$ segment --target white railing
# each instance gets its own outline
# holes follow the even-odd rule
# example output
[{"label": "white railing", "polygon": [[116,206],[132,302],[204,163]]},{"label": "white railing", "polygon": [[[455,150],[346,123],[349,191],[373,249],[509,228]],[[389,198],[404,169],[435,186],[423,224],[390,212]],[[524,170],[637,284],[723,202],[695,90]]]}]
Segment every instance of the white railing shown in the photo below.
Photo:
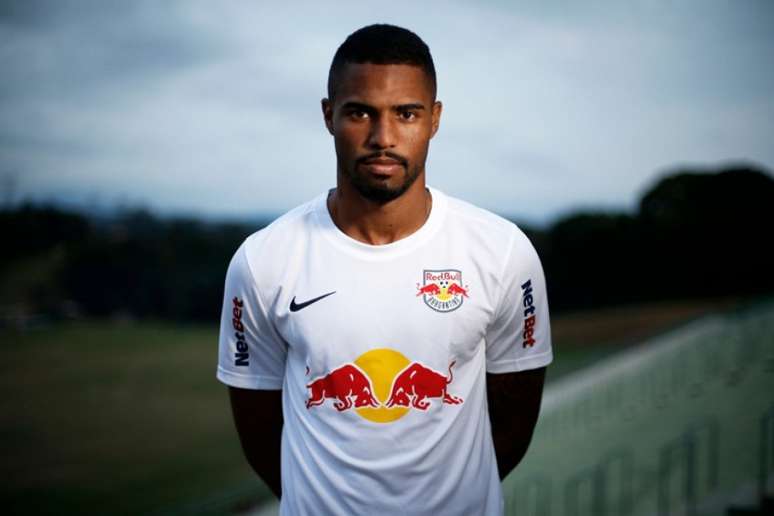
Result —
[{"label": "white railing", "polygon": [[736,313],[705,318],[667,335],[653,339],[558,381],[546,389],[541,415],[527,457],[504,483],[507,513],[522,516],[570,516],[681,515],[686,514],[721,515],[746,484],[758,485],[756,497],[765,494],[768,476],[774,462],[774,302]]}]

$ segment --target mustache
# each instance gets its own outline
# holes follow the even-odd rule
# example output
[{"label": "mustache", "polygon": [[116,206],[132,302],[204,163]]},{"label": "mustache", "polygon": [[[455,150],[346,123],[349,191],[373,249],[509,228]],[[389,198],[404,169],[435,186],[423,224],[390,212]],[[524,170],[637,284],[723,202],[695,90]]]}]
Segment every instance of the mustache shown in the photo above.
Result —
[{"label": "mustache", "polygon": [[374,159],[384,158],[388,158],[392,159],[396,161],[403,166],[407,167],[408,163],[407,159],[397,154],[387,151],[382,152],[378,152],[367,155],[361,157],[356,159],[356,163],[363,164],[367,161]]}]

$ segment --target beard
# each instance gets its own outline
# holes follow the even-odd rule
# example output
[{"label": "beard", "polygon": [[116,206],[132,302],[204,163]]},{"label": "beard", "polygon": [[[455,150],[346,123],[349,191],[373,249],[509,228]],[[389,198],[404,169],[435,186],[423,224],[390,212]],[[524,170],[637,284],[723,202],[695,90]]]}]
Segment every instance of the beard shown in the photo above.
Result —
[{"label": "beard", "polygon": [[[339,162],[341,170],[344,170],[344,174],[358,193],[364,198],[372,202],[380,204],[385,204],[402,196],[414,183],[420,174],[422,167],[419,165],[410,166],[408,162],[405,158],[389,152],[381,152],[359,158],[349,167],[344,166],[345,164]],[[359,164],[365,161],[380,156],[385,156],[399,161],[405,172],[401,183],[395,186],[391,186],[385,182],[371,179],[367,175],[358,173],[357,169]]]}]

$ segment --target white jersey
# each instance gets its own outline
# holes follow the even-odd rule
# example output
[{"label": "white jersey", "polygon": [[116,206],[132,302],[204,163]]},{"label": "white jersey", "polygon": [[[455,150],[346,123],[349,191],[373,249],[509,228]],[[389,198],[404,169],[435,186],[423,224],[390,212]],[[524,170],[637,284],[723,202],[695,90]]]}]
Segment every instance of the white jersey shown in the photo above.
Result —
[{"label": "white jersey", "polygon": [[502,515],[503,501],[488,416],[485,373],[515,372],[545,366],[553,360],[544,275],[533,245],[515,225],[491,213],[431,189],[433,204],[428,220],[416,233],[388,245],[370,246],[350,238],[336,227],[327,209],[326,192],[245,239],[228,268],[221,325],[217,378],[228,385],[250,389],[281,389],[284,420],[281,451],[282,515],[330,514],[475,515]]}]

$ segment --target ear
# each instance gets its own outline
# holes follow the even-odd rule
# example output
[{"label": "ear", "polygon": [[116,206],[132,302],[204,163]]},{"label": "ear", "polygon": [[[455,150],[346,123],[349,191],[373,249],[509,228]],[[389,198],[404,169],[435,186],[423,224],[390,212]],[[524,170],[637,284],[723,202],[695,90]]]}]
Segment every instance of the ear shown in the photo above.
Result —
[{"label": "ear", "polygon": [[324,122],[329,133],[332,135],[334,134],[333,123],[333,106],[331,101],[327,98],[323,98],[321,101],[321,106],[324,118]]},{"label": "ear", "polygon": [[435,135],[439,128],[441,115],[443,107],[441,101],[435,101],[432,108],[432,116],[431,139]]}]

